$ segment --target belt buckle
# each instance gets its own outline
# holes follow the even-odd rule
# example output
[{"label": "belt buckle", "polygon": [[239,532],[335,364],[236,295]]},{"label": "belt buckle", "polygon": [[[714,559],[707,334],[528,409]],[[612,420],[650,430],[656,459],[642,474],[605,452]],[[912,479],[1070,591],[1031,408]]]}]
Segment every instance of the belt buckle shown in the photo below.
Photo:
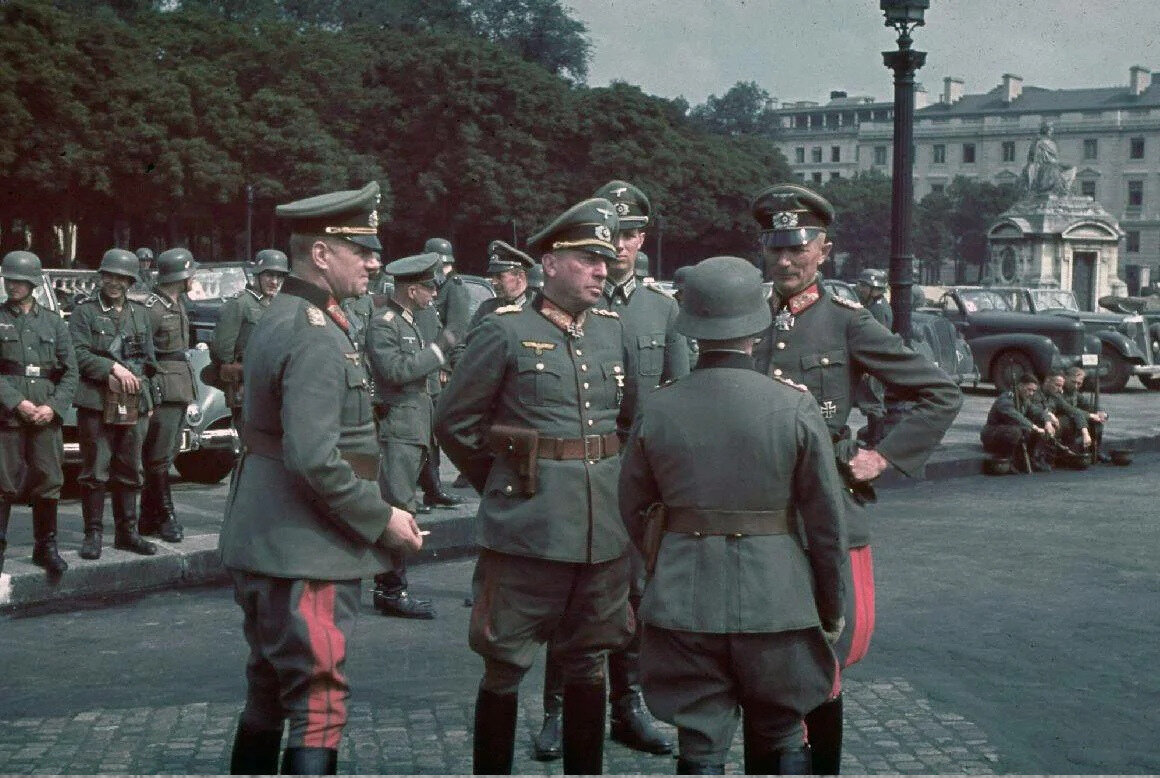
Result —
[{"label": "belt buckle", "polygon": [[25,365],[25,377],[31,377],[35,378],[41,376],[41,367],[38,365]]},{"label": "belt buckle", "polygon": [[588,435],[583,437],[584,457],[589,463],[596,463],[601,459],[603,438],[599,435]]}]

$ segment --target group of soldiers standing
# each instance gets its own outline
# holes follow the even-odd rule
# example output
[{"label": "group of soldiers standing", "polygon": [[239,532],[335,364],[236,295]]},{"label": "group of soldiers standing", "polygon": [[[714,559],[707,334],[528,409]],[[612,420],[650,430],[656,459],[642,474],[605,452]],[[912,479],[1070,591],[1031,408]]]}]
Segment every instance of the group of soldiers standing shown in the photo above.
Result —
[{"label": "group of soldiers standing", "polygon": [[110,495],[115,528],[114,547],[143,555],[155,555],[157,547],[141,535],[155,535],[168,542],[181,542],[184,532],[174,513],[168,473],[178,447],[188,404],[195,399],[195,382],[187,355],[189,326],[182,300],[196,264],[187,248],[173,248],[158,256],[155,284],[142,303],[129,298],[128,291],[140,281],[141,257],[122,249],[109,249],[101,259],[97,292],[77,305],[67,324],[57,313],[41,307],[32,293],[42,283],[41,260],[27,250],[5,255],[1,269],[8,301],[0,308],[0,567],[13,503],[31,503],[35,543],[32,562],[45,568],[50,578],[57,578],[69,568],[56,549],[57,505],[63,483],[63,420],[70,406],[75,406],[82,464],[78,480],[81,490],[84,535],[79,554],[84,560],[101,557],[105,495]]},{"label": "group of soldiers standing", "polygon": [[[231,757],[231,773],[288,773],[334,773],[346,714],[345,652],[358,608],[360,578],[376,576],[375,607],[405,580],[405,556],[422,548],[416,484],[437,443],[481,498],[468,644],[485,660],[475,708],[473,767],[477,773],[508,773],[512,767],[521,681],[546,643],[545,720],[534,746],[539,759],[562,757],[566,773],[601,773],[607,710],[613,738],[640,750],[667,754],[673,746],[654,726],[648,711],[677,727],[678,773],[720,773],[737,726],[744,728],[746,773],[839,772],[842,726],[840,671],[866,654],[874,622],[872,561],[867,516],[874,478],[891,465],[915,477],[957,414],[962,399],[955,383],[857,304],[831,296],[819,282],[835,210],[820,195],[798,185],[774,185],[754,197],[752,211],[760,227],[760,258],[712,257],[684,272],[681,303],[633,274],[649,215],[648,197],[628,182],[614,180],[558,217],[529,239],[528,254],[496,240],[489,248],[489,269],[501,298],[471,320],[456,311],[439,244],[381,267],[375,184],[278,206],[277,215],[290,224],[290,275],[250,336],[243,367],[242,456],[221,532],[221,550],[246,621],[248,690]],[[864,375],[873,377],[912,409],[869,448],[860,446],[846,423]],[[371,278],[380,268],[395,278],[390,299],[366,299]],[[529,295],[525,283],[535,255],[541,260],[543,288]],[[447,308],[437,327],[424,327],[433,303]]]}]

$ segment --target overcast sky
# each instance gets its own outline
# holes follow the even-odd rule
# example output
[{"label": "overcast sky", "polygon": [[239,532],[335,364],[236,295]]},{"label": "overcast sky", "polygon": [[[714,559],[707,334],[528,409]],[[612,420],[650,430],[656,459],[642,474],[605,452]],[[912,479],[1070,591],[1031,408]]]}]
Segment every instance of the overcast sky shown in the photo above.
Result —
[{"label": "overcast sky", "polygon": [[[892,99],[892,74],[882,65],[881,51],[895,47],[895,33],[885,25],[877,0],[564,0],[588,27],[594,48],[588,84],[601,87],[616,79],[639,85],[648,93],[669,97],[683,96],[692,104],[702,103],[709,94],[721,95],[738,81],[755,81],[779,101],[811,100],[825,102],[833,88],[886,100]],[[931,0],[925,25],[914,32],[915,48],[929,53],[917,77],[936,101],[946,75],[964,78],[966,94],[990,91],[1008,71],[1024,78],[1024,85],[1058,88],[1127,85],[1129,67],[1137,64],[1160,72],[1160,0]]]}]

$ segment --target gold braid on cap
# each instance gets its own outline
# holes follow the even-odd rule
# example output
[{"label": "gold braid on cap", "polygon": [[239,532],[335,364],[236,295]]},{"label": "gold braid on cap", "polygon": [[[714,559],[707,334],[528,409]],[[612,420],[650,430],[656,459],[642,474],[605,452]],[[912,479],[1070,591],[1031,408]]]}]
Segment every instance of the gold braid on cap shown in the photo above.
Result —
[{"label": "gold braid on cap", "polygon": [[557,241],[552,243],[552,249],[563,249],[578,248],[588,246],[598,246],[602,247],[615,248],[610,242],[600,240],[594,239],[584,239],[572,241]]},{"label": "gold braid on cap", "polygon": [[324,229],[326,234],[335,235],[377,235],[377,227],[363,227],[353,226],[335,227],[329,226]]}]

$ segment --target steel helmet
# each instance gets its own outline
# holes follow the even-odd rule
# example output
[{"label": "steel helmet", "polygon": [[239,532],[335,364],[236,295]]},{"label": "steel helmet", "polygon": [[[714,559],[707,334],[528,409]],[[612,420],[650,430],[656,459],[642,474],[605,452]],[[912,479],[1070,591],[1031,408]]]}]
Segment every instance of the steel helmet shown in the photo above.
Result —
[{"label": "steel helmet", "polygon": [[157,260],[157,275],[156,282],[160,284],[173,283],[187,279],[191,276],[196,266],[192,253],[187,248],[171,248],[161,253]]},{"label": "steel helmet", "polygon": [[18,281],[24,281],[36,285],[40,283],[42,275],[42,267],[40,259],[31,252],[18,250],[10,252],[4,256],[0,268],[0,274],[5,280]]},{"label": "steel helmet", "polygon": [[276,272],[288,274],[290,271],[288,257],[284,252],[276,249],[264,249],[257,252],[254,258],[254,270],[255,276],[265,272]]},{"label": "steel helmet", "polygon": [[139,262],[152,264],[154,260],[154,252],[150,249],[146,247],[139,248],[134,252]]},{"label": "steel helmet", "polygon": [[865,269],[860,274],[857,280],[858,283],[877,290],[886,290],[888,287],[887,282],[886,271],[879,269]]},{"label": "steel helmet", "polygon": [[634,264],[634,275],[639,278],[643,278],[648,276],[650,271],[648,255],[642,251],[638,251]]},{"label": "steel helmet", "polygon": [[98,271],[131,278],[135,281],[138,279],[139,261],[135,255],[124,249],[114,248],[105,252],[99,266]]},{"label": "steel helmet", "polygon": [[680,308],[675,324],[677,331],[691,338],[713,340],[728,340],[754,335],[761,332],[771,324],[772,317],[769,305],[765,301],[760,272],[748,260],[730,256],[708,258],[688,270]]},{"label": "steel helmet", "polygon": [[431,238],[426,243],[424,247],[424,253],[434,252],[444,256],[442,261],[445,263],[454,262],[452,243],[442,238]]}]

